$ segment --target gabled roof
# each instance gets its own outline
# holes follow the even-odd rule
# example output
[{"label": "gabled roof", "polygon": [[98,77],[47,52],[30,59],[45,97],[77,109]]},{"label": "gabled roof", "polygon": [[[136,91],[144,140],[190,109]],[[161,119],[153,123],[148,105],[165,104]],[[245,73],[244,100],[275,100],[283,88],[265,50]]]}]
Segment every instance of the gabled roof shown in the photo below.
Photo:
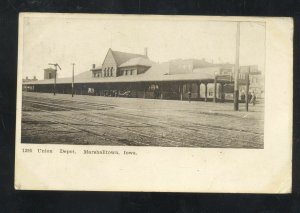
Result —
[{"label": "gabled roof", "polygon": [[135,58],[129,59],[129,60],[121,64],[119,67],[123,67],[138,66],[143,66],[150,67],[155,63],[153,62],[147,58],[143,57],[137,57]]},{"label": "gabled roof", "polygon": [[55,71],[55,69],[50,67],[43,70],[47,71]]},{"label": "gabled roof", "polygon": [[144,58],[148,58],[147,56],[139,54],[128,53],[124,52],[115,51],[111,50],[114,58],[118,66],[119,66],[125,62],[133,58],[141,57]]}]

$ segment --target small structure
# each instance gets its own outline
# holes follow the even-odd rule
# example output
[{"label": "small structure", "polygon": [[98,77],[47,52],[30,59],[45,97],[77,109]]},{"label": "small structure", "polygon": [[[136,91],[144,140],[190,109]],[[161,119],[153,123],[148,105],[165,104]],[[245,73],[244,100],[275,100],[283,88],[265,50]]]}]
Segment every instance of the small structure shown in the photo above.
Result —
[{"label": "small structure", "polygon": [[22,85],[22,90],[25,91],[31,91],[34,87],[31,85],[27,85],[26,83],[37,81],[39,80],[37,79],[35,75],[32,79],[28,78],[28,76],[26,76],[25,79],[22,79],[23,87]]},{"label": "small structure", "polygon": [[47,68],[45,69],[44,70],[44,79],[54,79],[55,77],[56,70],[52,68]]}]

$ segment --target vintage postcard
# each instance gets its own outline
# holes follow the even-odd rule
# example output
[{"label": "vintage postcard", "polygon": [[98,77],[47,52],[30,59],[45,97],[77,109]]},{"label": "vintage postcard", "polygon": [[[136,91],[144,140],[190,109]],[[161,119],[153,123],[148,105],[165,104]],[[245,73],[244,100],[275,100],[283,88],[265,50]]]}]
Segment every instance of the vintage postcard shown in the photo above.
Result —
[{"label": "vintage postcard", "polygon": [[61,190],[191,192],[270,193],[289,193],[291,189],[292,141],[293,22],[291,18],[239,17],[131,15],[21,13],[19,19],[18,78],[16,140],[15,188],[19,190]]}]

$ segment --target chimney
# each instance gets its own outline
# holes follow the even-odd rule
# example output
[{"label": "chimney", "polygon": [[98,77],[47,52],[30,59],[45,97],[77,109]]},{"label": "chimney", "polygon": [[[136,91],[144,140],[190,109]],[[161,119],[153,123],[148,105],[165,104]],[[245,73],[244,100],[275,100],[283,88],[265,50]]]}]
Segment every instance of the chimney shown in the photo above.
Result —
[{"label": "chimney", "polygon": [[92,64],[92,68],[95,69],[96,65],[97,64]]},{"label": "chimney", "polygon": [[147,58],[148,56],[148,48],[145,47],[144,50],[144,54]]}]

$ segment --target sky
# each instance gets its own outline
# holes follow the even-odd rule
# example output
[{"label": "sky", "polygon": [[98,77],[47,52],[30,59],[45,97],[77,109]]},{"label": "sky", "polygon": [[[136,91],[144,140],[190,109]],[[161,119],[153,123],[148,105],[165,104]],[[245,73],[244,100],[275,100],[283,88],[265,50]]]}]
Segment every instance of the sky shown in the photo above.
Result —
[{"label": "sky", "polygon": [[[61,66],[62,70],[58,70],[58,77],[69,77],[72,73],[72,67],[71,63],[75,63],[75,75],[91,69],[92,64],[101,65],[109,48],[119,51],[143,54],[145,46],[148,48],[148,56],[151,60],[159,63],[179,58],[186,59],[192,58],[199,59],[204,59],[210,62],[219,63],[234,63],[235,59],[236,39],[236,32],[237,26],[236,22],[222,21],[214,21],[200,20],[196,18],[179,19],[165,18],[151,18],[151,16],[142,16],[134,18],[122,15],[115,18],[101,16],[89,18],[51,17],[28,17],[24,18],[23,29],[23,78],[27,76],[32,79],[34,75],[39,79],[43,79],[43,70],[49,67],[48,63],[57,63]],[[265,51],[265,24],[260,22],[241,22],[240,27],[240,65],[258,65],[259,70],[264,71]]]}]

